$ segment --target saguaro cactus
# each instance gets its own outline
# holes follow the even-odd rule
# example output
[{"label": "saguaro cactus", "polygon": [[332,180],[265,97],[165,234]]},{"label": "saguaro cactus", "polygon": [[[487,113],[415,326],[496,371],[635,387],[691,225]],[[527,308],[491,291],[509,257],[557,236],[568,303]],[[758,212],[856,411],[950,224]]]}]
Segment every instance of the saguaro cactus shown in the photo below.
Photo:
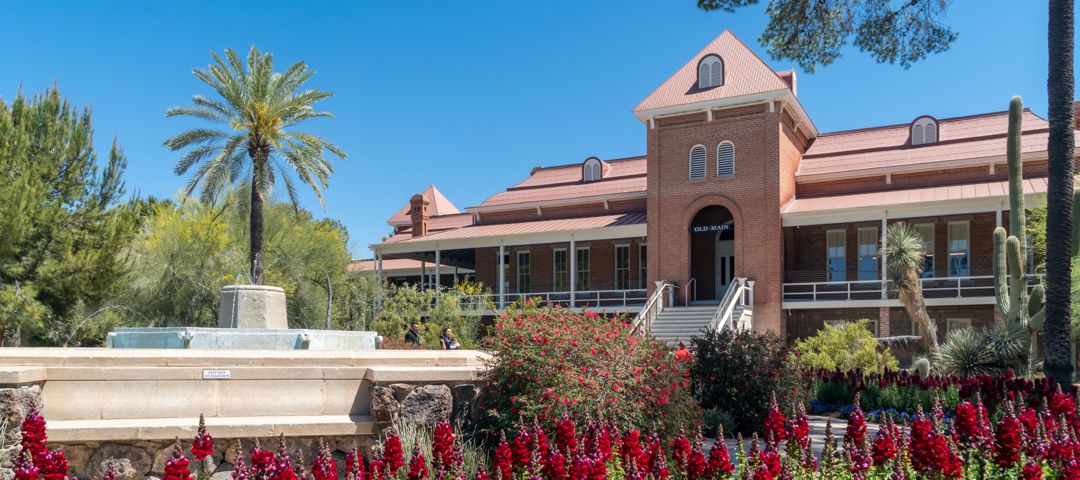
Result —
[{"label": "saguaro cactus", "polygon": [[[996,301],[1002,317],[1008,327],[1025,329],[1030,335],[1028,366],[1029,372],[1034,372],[1037,361],[1038,334],[1043,331],[1044,319],[1044,288],[1040,285],[1033,286],[1029,295],[1025,268],[1029,254],[1025,231],[1026,227],[1021,150],[1022,118],[1023,110],[1021,97],[1014,97],[1010,100],[1007,142],[1007,155],[1009,186],[1009,230],[1013,233],[1009,236],[1004,228],[998,227],[994,232],[993,271]],[[1073,239],[1073,256],[1077,255],[1080,237],[1074,227]],[[1080,212],[1074,209],[1074,226],[1080,216]],[[1080,195],[1074,194],[1074,205],[1080,202]]]}]

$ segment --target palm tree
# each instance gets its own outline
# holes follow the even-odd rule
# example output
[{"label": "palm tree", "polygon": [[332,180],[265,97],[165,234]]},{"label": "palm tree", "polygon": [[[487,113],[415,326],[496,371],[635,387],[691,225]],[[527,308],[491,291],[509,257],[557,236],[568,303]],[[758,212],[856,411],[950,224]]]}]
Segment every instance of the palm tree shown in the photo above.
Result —
[{"label": "palm tree", "polygon": [[928,350],[935,352],[938,348],[936,326],[928,316],[920,278],[924,268],[925,251],[923,236],[912,226],[904,221],[892,225],[887,229],[885,253],[887,260],[887,270],[892,289],[897,292],[900,301],[912,322],[921,326],[922,339]]},{"label": "palm tree", "polygon": [[1070,277],[1072,246],[1072,215],[1074,186],[1073,169],[1074,154],[1073,105],[1074,81],[1073,64],[1074,0],[1049,0],[1048,55],[1048,117],[1049,123],[1048,146],[1048,178],[1047,211],[1046,297],[1044,333],[1045,358],[1044,369],[1046,376],[1054,379],[1063,386],[1071,385],[1073,373],[1070,338]]},{"label": "palm tree", "polygon": [[330,92],[311,89],[298,91],[314,73],[303,61],[295,63],[282,73],[274,72],[272,54],[259,52],[253,45],[247,57],[246,66],[233,50],[226,49],[223,58],[211,51],[214,61],[206,70],[193,69],[194,76],[211,87],[220,99],[194,95],[191,106],[169,108],[167,116],[190,116],[216,124],[219,128],[193,128],[166,140],[164,146],[175,152],[191,147],[179,160],[174,170],[177,175],[183,175],[194,166],[199,165],[186,187],[185,195],[190,195],[201,187],[203,201],[210,201],[235,184],[250,192],[250,247],[249,251],[251,283],[263,284],[263,202],[269,197],[279,176],[284,182],[290,201],[297,207],[298,201],[293,174],[313,189],[320,202],[325,206],[322,192],[333,169],[324,151],[343,159],[347,156],[342,149],[313,134],[290,131],[292,127],[305,120],[320,117],[333,117],[330,113],[313,110],[312,104],[331,96]]}]

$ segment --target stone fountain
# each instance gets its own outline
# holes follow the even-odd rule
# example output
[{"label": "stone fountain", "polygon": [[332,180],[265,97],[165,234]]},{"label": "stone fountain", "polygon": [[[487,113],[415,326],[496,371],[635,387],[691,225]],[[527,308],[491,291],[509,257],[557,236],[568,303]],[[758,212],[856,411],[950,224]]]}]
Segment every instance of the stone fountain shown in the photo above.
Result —
[{"label": "stone fountain", "polygon": [[279,287],[257,285],[231,285],[223,288],[221,293],[217,327],[164,327],[118,328],[108,334],[106,346],[113,348],[221,349],[310,350],[374,350],[379,339],[376,332],[308,329],[288,329],[285,292]]}]

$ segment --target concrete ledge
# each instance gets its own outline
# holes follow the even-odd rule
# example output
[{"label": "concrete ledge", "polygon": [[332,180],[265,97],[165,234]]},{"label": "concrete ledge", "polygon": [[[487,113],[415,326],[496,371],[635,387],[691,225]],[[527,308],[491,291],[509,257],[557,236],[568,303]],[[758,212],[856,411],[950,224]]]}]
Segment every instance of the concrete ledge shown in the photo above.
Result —
[{"label": "concrete ledge", "polygon": [[363,351],[339,350],[201,350],[79,348],[8,348],[0,348],[0,370],[7,370],[6,366],[133,367],[175,367],[180,366],[218,368],[247,366],[256,367],[299,367],[303,366],[334,367],[403,366],[411,367],[442,366],[461,366],[482,367],[484,358],[490,358],[486,352],[471,350],[446,351],[432,350],[385,350]]},{"label": "concrete ledge", "polygon": [[46,380],[47,376],[47,372],[46,368],[34,366],[17,366],[15,367],[6,367],[0,368],[0,386],[18,386],[42,382]]},{"label": "concrete ledge", "polygon": [[[322,416],[226,417],[205,418],[208,429],[215,438],[269,438],[284,434],[289,437],[314,435],[326,436],[372,435],[376,426],[369,415],[326,415]],[[197,430],[198,418],[159,418],[147,419],[84,420],[48,421],[49,440],[60,443],[97,442],[113,441],[126,442],[137,440],[171,440],[177,437],[185,439],[192,437]]]},{"label": "concrete ledge", "polygon": [[442,383],[446,384],[467,383],[473,383],[481,379],[481,370],[474,367],[446,367],[424,368],[381,366],[369,369],[366,379],[378,384],[399,383]]}]

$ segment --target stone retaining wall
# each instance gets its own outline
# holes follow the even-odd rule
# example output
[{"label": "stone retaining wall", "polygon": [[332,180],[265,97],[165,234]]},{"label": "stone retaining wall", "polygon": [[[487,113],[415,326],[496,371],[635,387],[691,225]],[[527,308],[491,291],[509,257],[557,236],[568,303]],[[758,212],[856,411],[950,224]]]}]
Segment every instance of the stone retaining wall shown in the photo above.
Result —
[{"label": "stone retaining wall", "polygon": [[133,479],[161,471],[175,437],[190,443],[202,413],[215,440],[215,461],[232,460],[227,452],[239,439],[248,449],[257,438],[266,446],[276,445],[277,437],[284,435],[291,450],[314,451],[320,439],[325,439],[341,456],[355,444],[364,449],[394,420],[430,425],[445,415],[464,420],[479,413],[475,404],[486,354],[474,351],[229,351],[0,348],[0,410],[8,424],[0,451],[0,471],[10,467],[10,445],[19,440],[18,424],[32,407],[44,408],[51,447],[64,450],[75,474],[84,479],[100,478],[100,465],[108,459],[119,459]]}]

